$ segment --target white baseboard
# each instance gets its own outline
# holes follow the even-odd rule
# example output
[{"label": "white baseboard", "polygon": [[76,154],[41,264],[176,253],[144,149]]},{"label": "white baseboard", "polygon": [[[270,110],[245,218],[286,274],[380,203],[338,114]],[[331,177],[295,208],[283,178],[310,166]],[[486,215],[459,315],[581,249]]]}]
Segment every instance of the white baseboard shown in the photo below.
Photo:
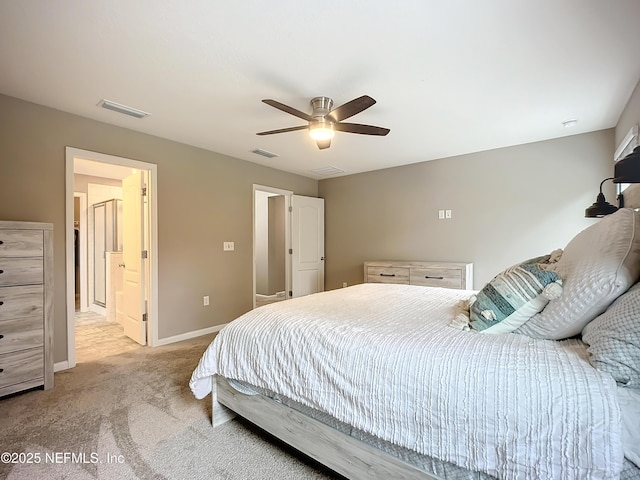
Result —
[{"label": "white baseboard", "polygon": [[[157,343],[153,345],[153,347],[167,345],[213,333],[217,332],[227,325],[227,323],[219,325],[178,335],[161,339],[159,339]],[[64,371],[70,369],[68,360],[65,361],[54,363],[54,372]]]},{"label": "white baseboard", "polygon": [[66,359],[65,361],[54,363],[54,372],[56,372],[66,370],[70,368],[69,365],[69,363]]},{"label": "white baseboard", "polygon": [[211,327],[178,335],[170,337],[163,338],[158,340],[153,346],[161,346],[170,344],[182,341],[187,340],[220,331],[227,323],[218,325]]}]

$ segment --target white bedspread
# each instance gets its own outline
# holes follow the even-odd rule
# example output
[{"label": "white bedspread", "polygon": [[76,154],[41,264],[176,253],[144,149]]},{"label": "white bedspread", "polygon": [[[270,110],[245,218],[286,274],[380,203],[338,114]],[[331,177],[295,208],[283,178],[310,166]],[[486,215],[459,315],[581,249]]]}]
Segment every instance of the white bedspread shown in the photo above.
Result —
[{"label": "white bedspread", "polygon": [[622,464],[621,427],[615,380],[591,367],[583,344],[576,340],[558,342],[534,339],[516,334],[492,335],[455,330],[447,325],[456,312],[458,301],[470,295],[466,291],[398,285],[364,284],[268,305],[251,311],[225,327],[204,354],[191,379],[190,388],[199,399],[211,392],[211,375],[217,374],[265,388],[317,409],[380,438],[471,470],[482,471],[501,479],[617,479]]}]

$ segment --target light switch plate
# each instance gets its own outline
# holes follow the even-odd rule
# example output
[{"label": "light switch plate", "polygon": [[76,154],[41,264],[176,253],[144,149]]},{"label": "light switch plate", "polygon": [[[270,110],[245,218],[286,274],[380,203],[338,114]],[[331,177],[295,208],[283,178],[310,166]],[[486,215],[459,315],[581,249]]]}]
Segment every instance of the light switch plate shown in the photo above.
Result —
[{"label": "light switch plate", "polygon": [[444,219],[445,217],[445,211],[443,210],[439,210],[438,213],[438,218],[440,219]]},{"label": "light switch plate", "polygon": [[226,251],[233,251],[235,247],[234,246],[234,242],[223,242],[223,250]]}]

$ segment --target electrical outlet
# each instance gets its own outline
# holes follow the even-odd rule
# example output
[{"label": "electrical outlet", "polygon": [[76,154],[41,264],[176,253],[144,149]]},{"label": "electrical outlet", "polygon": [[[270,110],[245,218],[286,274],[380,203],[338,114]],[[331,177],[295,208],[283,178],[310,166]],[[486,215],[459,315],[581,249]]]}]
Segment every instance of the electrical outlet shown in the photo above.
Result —
[{"label": "electrical outlet", "polygon": [[447,219],[451,219],[452,217],[452,211],[450,210],[446,210],[445,213],[445,218]]},{"label": "electrical outlet", "polygon": [[203,304],[204,306],[208,306],[210,303],[210,298],[208,295],[203,297]]},{"label": "electrical outlet", "polygon": [[348,286],[348,283],[347,282],[343,282],[342,285],[343,289],[344,288]]},{"label": "electrical outlet", "polygon": [[223,250],[226,251],[234,251],[234,242],[223,242]]}]

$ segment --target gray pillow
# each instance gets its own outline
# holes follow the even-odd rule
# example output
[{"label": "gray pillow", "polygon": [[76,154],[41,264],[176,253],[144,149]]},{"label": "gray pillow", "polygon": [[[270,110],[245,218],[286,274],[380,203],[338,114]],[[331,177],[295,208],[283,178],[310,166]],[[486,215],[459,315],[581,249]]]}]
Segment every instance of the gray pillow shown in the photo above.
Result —
[{"label": "gray pillow", "polygon": [[611,374],[619,385],[634,388],[640,388],[640,283],[636,283],[632,287],[609,306],[607,310],[596,318],[585,327],[582,333],[582,339],[588,346],[591,364],[597,369]]}]

